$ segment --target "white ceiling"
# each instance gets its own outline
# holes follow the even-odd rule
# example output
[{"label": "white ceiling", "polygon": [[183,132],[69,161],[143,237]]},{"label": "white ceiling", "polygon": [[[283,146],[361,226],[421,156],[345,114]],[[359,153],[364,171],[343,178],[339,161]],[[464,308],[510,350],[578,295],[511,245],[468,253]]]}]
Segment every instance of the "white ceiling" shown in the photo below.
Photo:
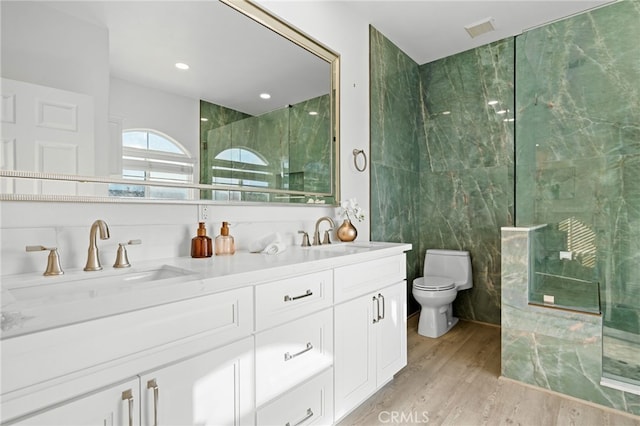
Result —
[{"label": "white ceiling", "polygon": [[[363,17],[378,30],[420,65],[511,36],[519,34],[528,29],[541,25],[612,2],[612,0],[566,0],[562,1],[538,0],[500,0],[496,1],[474,0],[461,1],[457,0],[414,0],[410,1],[394,0],[346,0],[345,5]],[[475,24],[491,17],[496,30],[473,39],[469,36],[464,27]]]},{"label": "white ceiling", "polygon": [[[283,43],[280,37],[251,21],[225,6],[215,1],[46,1],[42,3],[109,29],[111,69],[117,76],[140,84],[206,100],[254,115],[328,93],[330,72],[328,64],[291,43]],[[348,11],[360,15],[419,64],[423,64],[520,33],[527,29],[606,4],[612,0],[566,0],[562,1],[518,0],[485,1],[429,0],[306,0],[311,1],[338,1]],[[491,17],[496,30],[472,39],[463,28]],[[187,62],[192,68],[187,72],[177,71],[172,65],[178,61]],[[268,101],[259,100],[260,92],[270,92],[273,97]]]}]

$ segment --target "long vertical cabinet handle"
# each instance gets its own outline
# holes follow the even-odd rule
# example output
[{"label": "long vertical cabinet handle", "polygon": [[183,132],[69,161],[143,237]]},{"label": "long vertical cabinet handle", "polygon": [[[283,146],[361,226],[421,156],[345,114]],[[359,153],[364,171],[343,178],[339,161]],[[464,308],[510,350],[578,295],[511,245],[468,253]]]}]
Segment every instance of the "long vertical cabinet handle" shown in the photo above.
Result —
[{"label": "long vertical cabinet handle", "polygon": [[381,301],[382,299],[382,313],[381,317],[379,314],[378,319],[379,320],[385,319],[386,305],[385,299],[383,295],[379,293],[378,296]]},{"label": "long vertical cabinet handle", "polygon": [[130,426],[134,426],[133,415],[134,403],[134,399],[133,394],[131,389],[122,392],[122,401],[127,401],[128,403],[128,425]]},{"label": "long vertical cabinet handle", "polygon": [[373,296],[372,300],[375,306],[376,311],[374,315],[373,316],[373,324],[377,323],[379,321],[379,317],[380,307],[378,298],[375,296]]},{"label": "long vertical cabinet handle", "polygon": [[159,389],[157,384],[156,379],[152,379],[147,382],[147,389],[152,389],[153,391],[153,426],[158,426],[158,405]]}]

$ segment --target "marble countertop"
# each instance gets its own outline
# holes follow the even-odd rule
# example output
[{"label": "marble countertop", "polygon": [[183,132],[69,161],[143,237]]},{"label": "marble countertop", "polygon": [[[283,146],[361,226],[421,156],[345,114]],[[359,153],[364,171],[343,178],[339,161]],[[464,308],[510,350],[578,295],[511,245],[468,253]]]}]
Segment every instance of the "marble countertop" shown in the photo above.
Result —
[{"label": "marble countertop", "polygon": [[38,273],[2,276],[1,340],[109,316],[247,286],[260,284],[284,278],[376,259],[411,250],[411,244],[378,242],[355,242],[313,247],[289,247],[279,254],[271,255],[242,251],[230,256],[217,256],[201,259],[186,257],[140,262],[127,269],[116,269],[105,266],[102,271],[86,272],[82,270],[71,270],[60,276],[44,277]]}]

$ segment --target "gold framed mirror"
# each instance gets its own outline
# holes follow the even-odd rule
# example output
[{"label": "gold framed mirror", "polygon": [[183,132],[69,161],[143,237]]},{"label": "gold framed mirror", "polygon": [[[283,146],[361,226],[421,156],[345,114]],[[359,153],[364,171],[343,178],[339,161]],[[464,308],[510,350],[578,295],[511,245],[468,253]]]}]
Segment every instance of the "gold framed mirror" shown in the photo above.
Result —
[{"label": "gold framed mirror", "polygon": [[[218,1],[114,2],[2,1],[2,144],[0,148],[0,191],[2,199],[133,201],[163,200],[191,202],[236,201],[304,203],[322,201],[333,204],[339,195],[339,55],[248,0],[222,0]],[[227,111],[226,119],[211,115],[215,109]],[[28,114],[32,116],[21,131],[18,121]],[[190,65],[190,70],[175,69],[174,64],[180,62]],[[259,94],[272,92],[270,101],[259,100]],[[244,118],[228,121],[229,110]],[[21,92],[31,93],[32,100],[24,101]]]}]

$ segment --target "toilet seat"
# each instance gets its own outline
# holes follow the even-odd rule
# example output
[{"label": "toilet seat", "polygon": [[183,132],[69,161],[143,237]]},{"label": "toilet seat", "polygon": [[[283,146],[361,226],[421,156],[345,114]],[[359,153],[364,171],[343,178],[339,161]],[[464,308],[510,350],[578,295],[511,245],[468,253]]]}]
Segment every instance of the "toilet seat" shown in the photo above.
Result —
[{"label": "toilet seat", "polygon": [[454,289],[455,285],[454,281],[450,278],[438,276],[428,276],[415,279],[413,283],[413,288],[420,290],[429,291],[444,291]]}]

